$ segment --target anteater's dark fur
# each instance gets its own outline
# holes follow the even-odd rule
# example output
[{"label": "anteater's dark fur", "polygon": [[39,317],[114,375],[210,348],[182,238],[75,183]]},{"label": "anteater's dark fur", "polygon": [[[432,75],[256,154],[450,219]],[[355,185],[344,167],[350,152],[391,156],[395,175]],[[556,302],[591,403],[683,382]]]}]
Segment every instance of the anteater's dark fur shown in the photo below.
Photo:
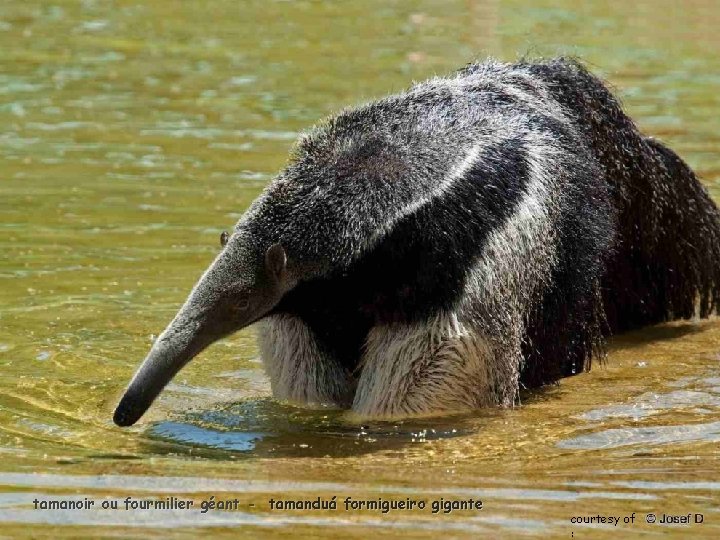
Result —
[{"label": "anteater's dark fur", "polygon": [[[643,135],[604,84],[576,61],[562,58],[543,63],[526,64],[527,69],[549,85],[555,98],[575,116],[578,128],[585,133],[608,184],[618,212],[616,238],[597,294],[592,296],[593,302],[579,305],[575,311],[567,311],[568,300],[561,269],[531,331],[527,349],[527,362],[521,379],[526,386],[536,386],[588,368],[592,357],[601,352],[602,334],[615,333],[676,319],[687,319],[697,315],[703,318],[716,311],[720,301],[720,217],[717,208],[694,173],[677,154],[657,140]],[[562,335],[572,336],[569,349],[562,348]],[[576,264],[570,258],[568,265]]]}]

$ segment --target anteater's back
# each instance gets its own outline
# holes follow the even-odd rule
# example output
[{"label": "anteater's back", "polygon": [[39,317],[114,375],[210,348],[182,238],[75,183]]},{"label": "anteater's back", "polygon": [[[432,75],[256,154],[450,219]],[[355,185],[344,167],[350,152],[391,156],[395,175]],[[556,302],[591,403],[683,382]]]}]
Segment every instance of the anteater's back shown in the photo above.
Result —
[{"label": "anteater's back", "polygon": [[[507,75],[520,88],[525,80],[539,96],[538,105],[550,111],[557,102],[563,116],[570,117],[609,187],[617,217],[611,240],[612,249],[603,262],[604,268],[596,301],[590,301],[570,314],[566,308],[566,288],[549,288],[538,310],[530,316],[524,349],[525,363],[522,380],[529,387],[555,380],[561,374],[566,375],[584,370],[597,351],[596,332],[613,333],[680,318],[705,317],[716,311],[720,302],[720,213],[691,169],[671,150],[658,141],[642,134],[606,86],[575,60],[559,58],[540,62],[521,62],[512,66]],[[487,70],[487,64],[473,64],[461,72],[472,77]],[[595,316],[574,323],[581,309],[595,312]],[[562,282],[564,270],[562,260],[555,271],[554,283]],[[600,324],[600,328],[593,330],[587,327]]]},{"label": "anteater's back", "polygon": [[547,82],[557,100],[576,116],[578,128],[584,131],[610,185],[619,215],[616,245],[602,284],[605,311],[611,330],[620,331],[679,318],[688,318],[697,313],[704,318],[716,309],[720,300],[720,219],[717,208],[690,168],[671,150],[658,141],[642,135],[605,86],[582,66],[572,60],[559,59],[544,63],[527,65],[529,71]]}]

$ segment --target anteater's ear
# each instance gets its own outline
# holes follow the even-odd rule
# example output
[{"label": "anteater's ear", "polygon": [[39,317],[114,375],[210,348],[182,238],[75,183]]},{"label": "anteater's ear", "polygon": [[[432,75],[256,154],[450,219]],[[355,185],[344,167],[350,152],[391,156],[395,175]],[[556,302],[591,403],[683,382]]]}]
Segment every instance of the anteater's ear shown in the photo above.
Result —
[{"label": "anteater's ear", "polygon": [[279,243],[274,243],[266,252],[265,259],[266,268],[271,276],[277,280],[280,281],[285,271],[287,263],[287,256],[285,250]]}]

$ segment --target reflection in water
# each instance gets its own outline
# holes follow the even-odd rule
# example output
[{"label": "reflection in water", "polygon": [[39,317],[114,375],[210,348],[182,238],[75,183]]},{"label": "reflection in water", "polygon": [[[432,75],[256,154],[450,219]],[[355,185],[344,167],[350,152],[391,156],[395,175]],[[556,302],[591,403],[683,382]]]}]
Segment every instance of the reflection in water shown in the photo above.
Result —
[{"label": "reflection in water", "polygon": [[[720,176],[720,66],[717,4],[711,1],[572,2],[477,0],[439,2],[301,2],[213,0],[204,3],[6,0],[0,4],[0,422],[0,519],[5,536],[47,536],[43,523],[53,524],[53,536],[194,536],[194,526],[212,526],[213,535],[237,536],[239,525],[257,538],[285,538],[289,532],[322,538],[370,536],[436,538],[440,530],[459,536],[635,535],[639,532],[716,537],[720,521],[717,448],[720,418],[719,321],[672,323],[614,339],[608,364],[524,397],[518,409],[362,426],[339,411],[301,409],[274,402],[260,365],[252,328],[213,346],[185,369],[151,409],[143,423],[127,431],[114,428],[109,418],[123,385],[216,252],[219,232],[229,229],[283,163],[297,134],[334,110],[403,88],[412,80],[457,69],[477,55],[511,60],[519,54],[578,54],[615,86],[639,126],[677,150],[698,172],[716,198]],[[480,514],[271,512],[267,499],[286,493],[294,497],[481,497],[485,504]],[[31,509],[34,497],[153,498],[171,492],[198,500],[213,495],[240,497],[243,507],[235,513],[183,513],[41,512]],[[703,528],[570,528],[569,517],[579,512],[611,515],[703,512]]]},{"label": "reflection in water", "polygon": [[[284,405],[269,399],[243,402],[186,415],[182,422],[159,422],[145,432],[153,439],[187,445],[186,451],[193,455],[226,459],[229,453],[216,451],[223,450],[247,453],[247,457],[273,456],[278,457],[337,457],[352,456],[392,449],[401,450],[404,445],[467,435],[477,423],[477,415],[458,415],[443,418],[406,420],[391,422],[370,422],[359,425],[348,420],[341,410],[313,410]],[[148,453],[163,452],[162,448],[154,448],[149,444]],[[172,452],[183,452],[178,447],[172,446]]]},{"label": "reflection in water", "polygon": [[249,451],[256,448],[256,442],[262,440],[267,435],[259,433],[224,432],[201,428],[196,426],[174,422],[163,422],[153,427],[150,431],[150,435],[190,445],[205,446],[225,450]]}]

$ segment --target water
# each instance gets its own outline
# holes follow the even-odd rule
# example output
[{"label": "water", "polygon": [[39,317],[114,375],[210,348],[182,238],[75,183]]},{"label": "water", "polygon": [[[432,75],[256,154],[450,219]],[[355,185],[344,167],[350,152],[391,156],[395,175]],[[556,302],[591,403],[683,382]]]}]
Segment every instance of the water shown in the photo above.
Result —
[{"label": "water", "polygon": [[[111,411],[132,372],[217,250],[219,233],[229,228],[283,163],[296,133],[339,108],[403,89],[410,81],[457,69],[477,55],[513,60],[519,54],[578,54],[615,86],[629,111],[646,131],[667,141],[700,173],[714,197],[720,200],[720,57],[720,4],[710,1],[576,2],[260,2],[132,2],[5,0],[0,6],[0,478],[0,528],[5,536],[97,537],[193,537],[200,532],[282,539],[291,531],[320,538],[413,537],[539,536],[594,537],[646,533],[715,538],[720,530],[720,469],[717,445],[720,435],[719,320],[674,323],[613,339],[608,364],[525,397],[517,409],[414,421],[360,424],[336,411],[299,409],[270,400],[251,329],[213,346],[180,374],[137,427],[122,430],[111,425]],[[343,510],[346,496],[359,500],[482,499],[483,510],[407,511]],[[97,502],[120,500],[119,510],[35,510],[33,500],[71,501],[87,497]],[[337,495],[338,510],[271,510],[269,499],[327,499]],[[198,509],[123,510],[123,500],[157,500],[172,496],[195,501]],[[647,525],[644,516],[650,514],[704,514],[703,525]],[[636,523],[571,525],[572,516],[628,516],[636,512]],[[236,509],[200,512],[199,503],[210,498],[239,501]]]}]

